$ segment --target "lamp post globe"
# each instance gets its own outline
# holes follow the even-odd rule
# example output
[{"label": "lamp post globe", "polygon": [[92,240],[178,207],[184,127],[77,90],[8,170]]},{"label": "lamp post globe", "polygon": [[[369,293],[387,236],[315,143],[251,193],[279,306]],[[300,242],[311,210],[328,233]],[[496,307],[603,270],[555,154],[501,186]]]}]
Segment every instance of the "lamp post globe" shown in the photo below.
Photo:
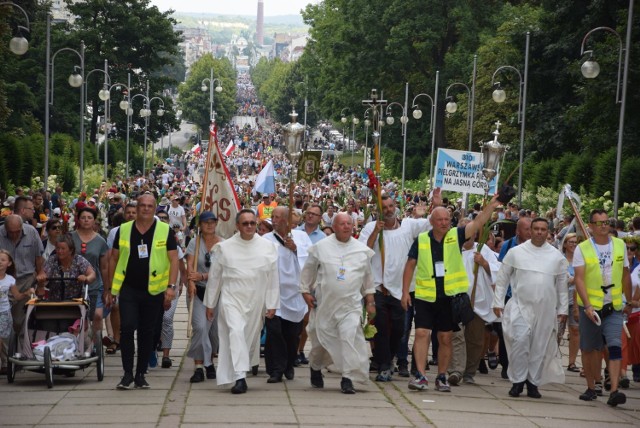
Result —
[{"label": "lamp post globe", "polygon": [[219,84],[216,88],[215,86],[215,91],[219,93],[222,92],[223,89]]},{"label": "lamp post globe", "polygon": [[414,110],[412,114],[414,119],[418,120],[422,118],[422,114],[423,115],[421,110],[417,109],[418,110]]},{"label": "lamp post globe", "polygon": [[364,124],[367,127],[371,126],[371,120],[367,119],[365,119]]},{"label": "lamp post globe", "polygon": [[134,110],[130,107],[126,109],[126,112],[128,116],[132,116],[134,114]]},{"label": "lamp post globe", "polygon": [[69,85],[75,88],[77,88],[81,86],[83,82],[83,77],[79,74],[74,74],[76,73],[69,75],[68,81]]},{"label": "lamp post globe", "polygon": [[407,124],[409,119],[408,118],[406,115],[402,115],[404,116],[401,116],[400,120],[403,125],[406,125]]},{"label": "lamp post globe", "polygon": [[595,78],[599,75],[600,71],[600,67],[597,61],[590,59],[583,63],[581,67],[581,71],[584,77],[590,79]]},{"label": "lamp post globe", "polygon": [[393,125],[395,121],[394,117],[392,116],[388,116],[386,119],[386,123],[389,125]]},{"label": "lamp post globe", "polygon": [[205,92],[205,91],[209,90],[208,89],[207,85],[204,85],[204,83],[201,87],[201,91]]},{"label": "lamp post globe", "polygon": [[451,114],[454,114],[457,110],[458,106],[456,102],[452,101],[451,101],[446,104],[446,111]]},{"label": "lamp post globe", "polygon": [[353,123],[354,125],[358,125],[359,123],[359,119],[355,117],[353,119]]},{"label": "lamp post globe", "polygon": [[497,103],[501,103],[505,101],[506,99],[506,94],[504,90],[500,88],[497,89],[492,92],[492,96],[493,100]]},{"label": "lamp post globe", "polygon": [[121,100],[119,104],[119,108],[122,110],[127,111],[129,107],[129,105],[128,101],[124,100]]},{"label": "lamp post globe", "polygon": [[28,40],[23,37],[16,37],[11,38],[9,46],[11,52],[17,55],[24,55],[27,51],[29,47]]},{"label": "lamp post globe", "polygon": [[109,90],[105,89],[101,89],[103,90],[100,90],[98,95],[99,97],[102,101],[106,101],[110,99],[110,94]]},{"label": "lamp post globe", "polygon": [[342,116],[341,121],[343,124],[347,123],[347,118],[344,116]]},{"label": "lamp post globe", "polygon": [[165,112],[164,110],[160,108],[160,109],[157,110],[157,114],[160,118],[161,117],[163,116]]}]

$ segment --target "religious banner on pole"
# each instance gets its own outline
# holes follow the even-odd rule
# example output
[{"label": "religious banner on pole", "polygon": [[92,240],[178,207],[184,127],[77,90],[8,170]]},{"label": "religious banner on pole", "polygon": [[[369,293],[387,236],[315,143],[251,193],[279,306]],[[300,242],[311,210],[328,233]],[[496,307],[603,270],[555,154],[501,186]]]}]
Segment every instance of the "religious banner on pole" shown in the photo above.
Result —
[{"label": "religious banner on pole", "polygon": [[[481,194],[485,193],[486,181],[482,173],[483,166],[483,157],[481,153],[448,149],[438,149],[438,152],[435,173],[435,186],[445,190],[464,193]],[[489,183],[489,190],[488,192],[491,196],[495,193],[500,171]]]},{"label": "religious banner on pole", "polygon": [[236,215],[240,209],[240,202],[236,193],[228,170],[224,162],[217,140],[217,128],[211,134],[208,157],[208,164],[206,168],[204,187],[204,210],[212,211],[218,218],[218,223],[216,229],[216,234],[226,239],[232,236],[235,231],[235,219]]},{"label": "religious banner on pole", "polygon": [[313,181],[317,181],[320,170],[320,163],[322,151],[316,150],[307,150],[302,152],[297,173],[297,181],[304,180],[308,183],[311,183]]}]

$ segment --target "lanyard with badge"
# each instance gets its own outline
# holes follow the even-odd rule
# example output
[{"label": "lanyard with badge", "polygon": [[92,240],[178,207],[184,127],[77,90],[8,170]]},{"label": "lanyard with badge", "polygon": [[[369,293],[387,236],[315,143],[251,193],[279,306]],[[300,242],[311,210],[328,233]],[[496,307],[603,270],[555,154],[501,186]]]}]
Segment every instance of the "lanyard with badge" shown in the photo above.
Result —
[{"label": "lanyard with badge", "polygon": [[144,259],[149,257],[148,247],[147,246],[141,238],[141,243],[142,244],[138,245],[138,255],[139,259]]},{"label": "lanyard with badge", "polygon": [[[606,259],[600,252],[598,246],[592,236],[591,240],[597,255],[600,267],[601,274],[602,280],[602,285],[601,287],[604,293],[607,294],[609,288],[613,288],[613,284],[604,285],[607,283],[606,278],[605,271]],[[607,245],[611,260],[613,265],[613,256],[611,246],[611,240],[610,238]]]},{"label": "lanyard with badge", "polygon": [[346,279],[346,268],[344,264],[344,256],[340,256],[340,265],[338,266],[338,270],[336,279],[339,281],[345,281]]}]

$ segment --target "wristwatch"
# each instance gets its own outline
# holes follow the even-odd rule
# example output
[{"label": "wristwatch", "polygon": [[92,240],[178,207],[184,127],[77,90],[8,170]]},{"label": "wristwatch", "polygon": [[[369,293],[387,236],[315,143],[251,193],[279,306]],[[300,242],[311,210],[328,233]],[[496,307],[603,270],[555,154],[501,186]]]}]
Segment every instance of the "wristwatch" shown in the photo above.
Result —
[{"label": "wristwatch", "polygon": [[176,289],[176,285],[174,284],[170,284],[169,283],[168,288],[172,288],[170,289],[174,290]]}]

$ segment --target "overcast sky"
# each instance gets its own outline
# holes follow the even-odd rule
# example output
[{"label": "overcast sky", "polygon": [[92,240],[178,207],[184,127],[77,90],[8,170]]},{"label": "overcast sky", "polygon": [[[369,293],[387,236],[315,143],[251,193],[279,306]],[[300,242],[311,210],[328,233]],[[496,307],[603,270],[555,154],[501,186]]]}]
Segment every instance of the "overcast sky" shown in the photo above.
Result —
[{"label": "overcast sky", "polygon": [[[222,14],[249,15],[256,16],[258,0],[182,0],[178,1],[174,0],[151,0],[151,4],[157,6],[162,12],[172,8],[178,12],[196,12]],[[321,0],[264,0],[264,12],[265,16],[285,15],[298,14],[309,3],[317,3]]]}]

